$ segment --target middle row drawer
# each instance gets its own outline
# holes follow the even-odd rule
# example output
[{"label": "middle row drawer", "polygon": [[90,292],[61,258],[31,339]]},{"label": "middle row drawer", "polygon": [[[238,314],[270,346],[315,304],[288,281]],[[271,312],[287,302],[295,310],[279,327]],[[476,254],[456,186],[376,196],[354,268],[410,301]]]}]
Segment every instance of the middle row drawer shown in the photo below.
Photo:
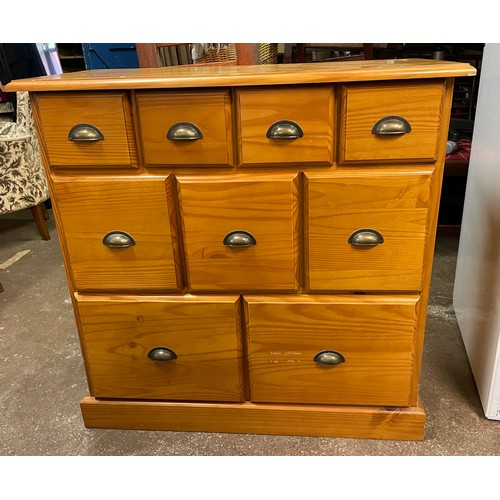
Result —
[{"label": "middle row drawer", "polygon": [[420,290],[425,244],[432,169],[423,169],[419,172],[375,172],[370,175],[354,170],[333,176],[312,173],[305,175],[302,189],[299,174],[215,176],[183,176],[127,178],[95,178],[82,181],[55,181],[56,197],[75,289],[83,291],[156,291],[180,290],[185,287],[194,291],[298,291],[302,285],[311,290]]}]

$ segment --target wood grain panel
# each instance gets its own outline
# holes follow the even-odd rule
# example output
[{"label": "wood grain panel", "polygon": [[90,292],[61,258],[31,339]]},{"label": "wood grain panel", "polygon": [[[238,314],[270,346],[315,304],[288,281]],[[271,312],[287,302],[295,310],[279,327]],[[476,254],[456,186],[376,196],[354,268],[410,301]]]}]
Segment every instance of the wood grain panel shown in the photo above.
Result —
[{"label": "wood grain panel", "polygon": [[217,432],[313,436],[321,437],[385,439],[398,440],[424,440],[426,416],[422,403],[410,408],[396,408],[339,406],[259,404],[246,403],[240,404],[215,404],[109,401],[86,397],[80,402],[85,426],[92,428],[137,429],[154,430]]},{"label": "wood grain panel", "polygon": [[[294,290],[298,288],[299,232],[298,221],[299,217],[298,178],[297,174],[274,174],[267,176],[217,176],[203,177],[177,176],[180,207],[183,223],[184,246],[187,260],[189,286],[193,290]],[[236,230],[245,230],[256,238],[256,245],[246,248],[231,248],[222,244],[226,234]]]},{"label": "wood grain panel", "polygon": [[[441,126],[441,111],[444,92],[444,85],[441,81],[423,84],[354,85],[347,85],[342,88],[341,136],[340,145],[340,162],[393,160],[401,162],[405,160],[435,160],[437,156],[437,143],[439,130]],[[411,132],[403,135],[390,135],[380,136],[372,133],[373,126],[381,119],[390,116],[401,116],[411,124]]]},{"label": "wood grain panel", "polygon": [[396,80],[409,80],[417,78],[441,78],[476,75],[477,70],[468,63],[460,62],[412,58],[402,59],[330,62],[294,64],[235,66],[224,67],[218,66],[209,67],[196,65],[158,68],[140,68],[112,69],[105,72],[88,71],[49,76],[44,78],[32,78],[9,82],[7,91],[27,90],[31,91],[133,89],[183,88],[260,85],[303,84],[315,84],[337,82]]},{"label": "wood grain panel", "polygon": [[[243,401],[241,333],[239,298],[235,296],[221,297],[158,297],[145,299],[141,297],[85,297],[77,296],[81,325],[82,340],[88,359],[88,373],[93,396],[100,397],[149,399],[167,399],[221,401]],[[149,351],[157,347],[167,347],[176,353],[177,359],[165,362],[155,362],[148,358]]]},{"label": "wood grain panel", "polygon": [[[58,179],[54,184],[55,195],[66,243],[68,256],[75,288],[82,291],[111,290],[176,290],[182,284],[179,260],[174,253],[174,238],[171,229],[167,196],[164,178],[99,178],[80,180]],[[136,245],[128,248],[109,248],[103,244],[103,238],[108,232],[117,230],[124,231],[133,237]]]},{"label": "wood grain panel", "polygon": [[[135,144],[131,108],[127,94],[122,92],[101,93],[40,94],[36,96],[36,105],[39,111],[43,140],[46,146],[51,167],[66,166],[91,167],[132,166],[137,167],[137,153],[135,149]],[[73,126],[78,124],[90,124],[96,126],[103,134],[104,140],[93,142],[76,142],[68,140],[68,135]]]},{"label": "wood grain panel", "polygon": [[[251,401],[256,402],[366,405],[411,406],[415,404],[411,397],[412,383],[415,369],[413,351],[416,323],[415,307],[419,296],[375,296],[254,297],[245,296],[245,301]],[[324,350],[332,350],[340,353],[346,359],[341,365],[325,367],[313,361],[315,355]]]},{"label": "wood grain panel", "polygon": [[[237,90],[237,99],[239,118],[239,161],[242,166],[294,164],[301,163],[328,165],[333,164],[333,128],[334,98],[332,86],[316,86],[300,88],[273,88]],[[290,120],[299,125],[303,132],[303,137],[291,140],[287,139],[267,139],[266,134],[271,125],[282,120]]]},{"label": "wood grain panel", "polygon": [[[137,93],[136,98],[138,106],[142,145],[144,153],[145,164],[149,166],[176,165],[207,166],[216,165],[229,166],[233,165],[233,149],[231,105],[230,94],[228,90],[220,90],[206,91],[201,90],[196,91],[149,93]],[[167,139],[167,133],[171,126],[180,122],[188,122],[197,126],[203,135],[202,139],[196,140],[173,141]]]},{"label": "wood grain panel", "polygon": [[[430,188],[432,169],[416,171],[360,170],[353,169],[352,177],[349,172],[326,176],[311,174],[306,175],[307,197],[306,219],[308,226],[306,243],[308,258],[308,286],[312,290],[420,290],[422,286],[422,269],[426,246]],[[384,237],[384,243],[374,247],[360,247],[347,243],[351,234],[360,229],[374,229]]]}]

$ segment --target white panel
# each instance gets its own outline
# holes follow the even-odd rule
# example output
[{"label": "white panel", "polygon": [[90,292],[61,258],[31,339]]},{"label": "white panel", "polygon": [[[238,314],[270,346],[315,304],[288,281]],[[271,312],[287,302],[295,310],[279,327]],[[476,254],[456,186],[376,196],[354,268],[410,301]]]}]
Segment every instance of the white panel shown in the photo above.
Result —
[{"label": "white panel", "polygon": [[486,44],[484,52],[468,177],[457,262],[453,302],[458,322],[485,412],[488,418],[500,419],[500,364],[499,343],[500,321],[500,91],[500,44]]}]

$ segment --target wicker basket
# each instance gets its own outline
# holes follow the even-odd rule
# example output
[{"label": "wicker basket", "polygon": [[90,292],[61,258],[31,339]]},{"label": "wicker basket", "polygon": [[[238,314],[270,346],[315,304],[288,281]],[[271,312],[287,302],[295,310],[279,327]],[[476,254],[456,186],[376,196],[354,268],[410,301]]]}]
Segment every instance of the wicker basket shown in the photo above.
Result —
[{"label": "wicker basket", "polygon": [[278,47],[278,43],[259,43],[259,64],[273,64],[277,63]]},{"label": "wicker basket", "polygon": [[[219,44],[203,44],[203,54],[198,58],[193,61],[196,64],[205,63],[228,62],[236,62],[237,58],[236,43],[221,43]],[[259,54],[259,64],[273,64],[277,62],[278,47],[278,43],[260,43],[258,48]]]},{"label": "wicker basket", "polygon": [[194,64],[236,61],[237,57],[236,47],[234,43],[229,43],[225,44],[221,43],[222,44],[204,44],[205,46],[202,55],[192,62],[196,63]]}]

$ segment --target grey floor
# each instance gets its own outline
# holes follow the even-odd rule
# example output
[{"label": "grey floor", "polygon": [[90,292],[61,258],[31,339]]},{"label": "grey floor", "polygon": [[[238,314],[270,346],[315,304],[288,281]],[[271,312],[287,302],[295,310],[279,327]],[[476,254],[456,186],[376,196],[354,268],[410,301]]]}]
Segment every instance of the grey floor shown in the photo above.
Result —
[{"label": "grey floor", "polygon": [[14,217],[0,216],[0,266],[19,252],[30,251],[0,272],[0,280],[5,290],[0,296],[0,456],[96,456],[100,455],[173,456],[425,456],[452,456],[500,455],[500,421],[487,420],[484,416],[452,307],[452,293],[458,241],[457,236],[438,236],[423,362],[420,394],[427,412],[426,440],[418,442],[204,433],[106,430],[85,429],[80,415],[79,402],[87,393],[84,371],[53,217],[50,211],[51,218],[48,222],[52,240],[42,241],[28,212],[20,212]]}]

